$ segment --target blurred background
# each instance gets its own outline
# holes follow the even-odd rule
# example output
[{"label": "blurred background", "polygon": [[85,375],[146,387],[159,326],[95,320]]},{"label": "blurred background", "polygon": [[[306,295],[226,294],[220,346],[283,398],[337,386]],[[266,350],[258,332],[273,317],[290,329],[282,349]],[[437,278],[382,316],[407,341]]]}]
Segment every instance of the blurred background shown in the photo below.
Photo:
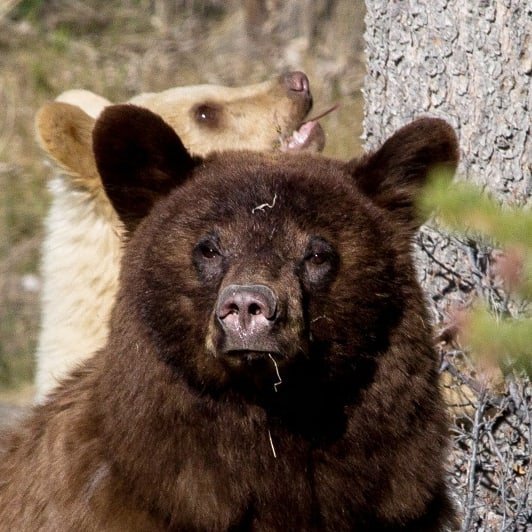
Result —
[{"label": "blurred background", "polygon": [[46,185],[52,170],[35,142],[33,122],[36,111],[45,102],[72,88],[89,89],[117,103],[142,92],[163,90],[173,86],[207,83],[240,86],[264,80],[288,70],[303,70],[309,76],[314,97],[314,114],[326,109],[333,103],[340,103],[340,109],[321,120],[328,134],[325,154],[342,158],[352,157],[361,151],[362,110],[364,2],[359,0],[167,0],[0,0],[0,418],[3,404],[24,404],[32,397],[33,357],[38,332],[40,286],[39,265],[42,224],[48,201]]}]

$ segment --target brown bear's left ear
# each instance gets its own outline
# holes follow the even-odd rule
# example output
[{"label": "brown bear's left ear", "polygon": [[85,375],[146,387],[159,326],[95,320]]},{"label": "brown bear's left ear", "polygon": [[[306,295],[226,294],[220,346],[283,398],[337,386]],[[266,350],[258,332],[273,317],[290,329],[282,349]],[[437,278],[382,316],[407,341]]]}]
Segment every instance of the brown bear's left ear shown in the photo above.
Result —
[{"label": "brown bear's left ear", "polygon": [[390,211],[394,218],[415,229],[422,223],[417,212],[415,204],[431,170],[440,168],[452,175],[458,163],[459,153],[456,134],[449,124],[438,118],[421,118],[400,129],[376,151],[365,156],[361,159],[348,162],[347,169],[354,178],[362,192],[370,198],[379,206]]},{"label": "brown bear's left ear", "polygon": [[96,122],[93,132],[93,148],[97,166],[107,195],[128,230],[132,231],[149,212],[156,201],[165,196],[173,189],[185,181],[200,159],[190,155],[173,129],[157,115],[146,109],[130,105],[114,105],[106,108]]}]

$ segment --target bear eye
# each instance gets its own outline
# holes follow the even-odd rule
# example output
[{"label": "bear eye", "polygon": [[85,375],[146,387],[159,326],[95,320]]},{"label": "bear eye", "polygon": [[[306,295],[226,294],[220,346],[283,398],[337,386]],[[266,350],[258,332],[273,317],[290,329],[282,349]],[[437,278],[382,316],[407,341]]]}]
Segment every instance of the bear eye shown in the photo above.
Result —
[{"label": "bear eye", "polygon": [[332,261],[335,255],[334,249],[332,247],[327,241],[320,237],[312,237],[307,247],[305,255],[305,261],[312,266],[321,266]]},{"label": "bear eye", "polygon": [[215,246],[215,245],[207,241],[208,242],[201,242],[198,247],[199,250],[202,256],[203,257],[207,259],[212,259],[218,257],[220,254],[218,250]]},{"label": "bear eye", "polygon": [[335,250],[331,244],[321,237],[311,237],[304,258],[304,277],[312,286],[318,286],[327,284],[333,277],[336,271],[338,264],[338,257]]},{"label": "bear eye", "polygon": [[314,252],[307,260],[312,264],[316,266],[322,265],[323,264],[328,260],[328,256],[327,253],[321,252]]},{"label": "bear eye", "polygon": [[219,105],[212,103],[203,103],[195,106],[192,111],[195,121],[200,124],[209,127],[216,127],[219,125],[221,109]]},{"label": "bear eye", "polygon": [[220,278],[224,270],[225,258],[222,254],[216,237],[206,236],[199,241],[195,246],[193,252],[193,262],[200,279],[205,282],[213,282]]}]

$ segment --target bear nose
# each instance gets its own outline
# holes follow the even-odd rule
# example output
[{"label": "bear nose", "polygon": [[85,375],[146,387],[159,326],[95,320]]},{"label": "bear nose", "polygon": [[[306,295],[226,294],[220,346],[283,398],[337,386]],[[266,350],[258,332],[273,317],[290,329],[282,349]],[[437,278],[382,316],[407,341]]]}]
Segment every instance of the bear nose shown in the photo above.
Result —
[{"label": "bear nose", "polygon": [[244,335],[252,333],[259,333],[268,328],[275,320],[277,312],[277,297],[269,287],[264,285],[238,285],[232,284],[223,289],[218,298],[216,309],[216,315],[223,327],[230,332]]},{"label": "bear nose", "polygon": [[310,91],[309,81],[306,75],[302,72],[299,71],[289,72],[290,73],[285,74],[284,79],[287,88],[292,91],[297,92],[303,92],[308,94]]}]

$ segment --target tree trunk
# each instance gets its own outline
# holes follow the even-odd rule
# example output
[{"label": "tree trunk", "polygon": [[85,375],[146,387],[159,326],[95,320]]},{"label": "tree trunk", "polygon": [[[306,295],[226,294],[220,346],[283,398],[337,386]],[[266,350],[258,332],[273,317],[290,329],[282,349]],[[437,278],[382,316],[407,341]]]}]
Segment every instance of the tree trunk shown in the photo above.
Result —
[{"label": "tree trunk", "polygon": [[[529,0],[479,0],[475,2],[460,0],[366,0],[366,54],[368,65],[364,91],[365,102],[364,137],[367,149],[374,149],[397,128],[418,116],[429,115],[444,118],[456,128],[461,145],[461,161],[457,178],[478,184],[502,203],[530,208],[532,191],[531,175],[532,43],[532,8]],[[459,425],[461,443],[454,446],[451,458],[455,497],[463,513],[463,530],[524,530],[531,517],[529,495],[532,491],[530,465],[520,467],[519,452],[530,456],[532,437],[529,412],[532,400],[526,391],[529,381],[511,382],[498,412],[498,426],[483,419],[479,427],[473,412],[470,418],[473,428],[470,432]],[[509,299],[494,282],[490,266],[493,262],[493,248],[469,237],[454,236],[427,224],[418,235],[416,245],[421,280],[433,309],[435,322],[440,326],[449,318],[450,310],[459,303],[466,305],[480,294],[497,313],[516,316],[522,312],[523,305]],[[528,435],[509,444],[510,434],[501,428],[505,424],[519,427]],[[483,392],[477,396],[476,412],[484,411],[487,403]],[[511,395],[522,389],[520,399]]]},{"label": "tree trunk", "polygon": [[529,2],[521,0],[482,0],[471,2],[461,0],[405,1],[367,0],[366,34],[368,67],[366,82],[365,136],[370,148],[409,119],[422,114],[432,114],[446,119],[458,130],[463,156],[460,175],[492,191],[499,199],[515,204],[523,205],[530,201],[532,140],[530,134],[532,51],[532,8]]},{"label": "tree trunk", "polygon": [[[413,118],[427,114],[442,117],[454,126],[460,139],[461,161],[457,178],[476,183],[504,203],[523,206],[530,206],[532,192],[531,169],[532,142],[530,116],[532,105],[532,10],[529,3],[518,0],[485,0],[474,2],[459,0],[417,0],[403,1],[367,0],[366,49],[368,68],[364,89],[365,101],[364,136],[367,149],[373,149],[395,130]],[[453,302],[466,302],[479,293],[489,299],[495,310],[515,315],[518,311],[493,285],[490,273],[491,249],[469,239],[455,237],[426,226],[419,234],[418,243],[422,280],[433,303],[436,321],[442,321]]]}]

